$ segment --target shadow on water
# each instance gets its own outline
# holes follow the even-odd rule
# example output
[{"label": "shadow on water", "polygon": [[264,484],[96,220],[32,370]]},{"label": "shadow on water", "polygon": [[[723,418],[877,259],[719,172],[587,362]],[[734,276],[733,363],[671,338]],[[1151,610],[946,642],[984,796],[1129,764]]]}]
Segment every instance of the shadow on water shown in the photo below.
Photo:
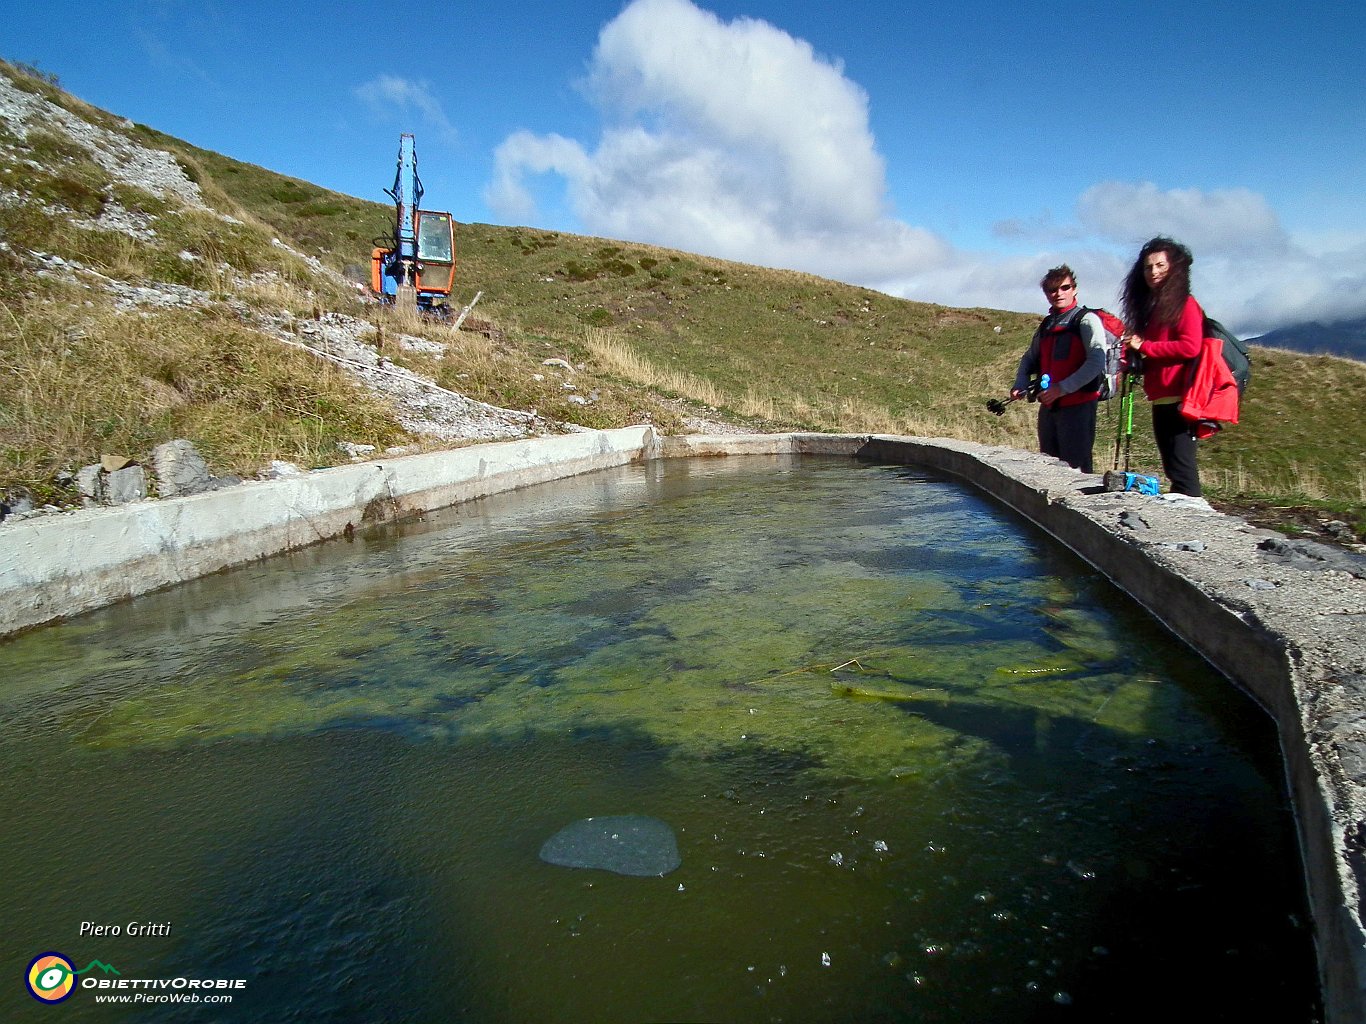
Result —
[{"label": "shadow on water", "polygon": [[1052,715],[1033,707],[1016,707],[930,697],[907,698],[894,701],[904,710],[957,734],[978,737],[1010,758],[1013,769],[1023,774],[1032,774],[1042,763],[1048,774],[1081,770],[1086,762],[1127,756],[1136,761],[1150,759],[1153,744],[1148,740],[1073,717]]}]

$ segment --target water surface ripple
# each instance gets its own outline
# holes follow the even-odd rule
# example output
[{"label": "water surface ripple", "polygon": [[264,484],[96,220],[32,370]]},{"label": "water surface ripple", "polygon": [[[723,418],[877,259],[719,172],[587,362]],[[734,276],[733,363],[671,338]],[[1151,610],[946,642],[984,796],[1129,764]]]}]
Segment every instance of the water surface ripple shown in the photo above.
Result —
[{"label": "water surface ripple", "polygon": [[[942,1021],[1318,1019],[1311,941],[1273,728],[1261,713],[1088,569],[1029,526],[961,487],[914,470],[823,458],[671,461],[616,470],[472,503],[349,544],[335,543],[183,586],[0,643],[1,948],[14,976],[46,949],[115,965],[126,978],[246,978],[231,1006],[99,1005],[82,989],[56,1012],[11,986],[0,1017],[7,1019],[282,1021]],[[649,816],[674,830],[681,865],[664,877],[637,877],[545,864],[537,853],[569,821],[607,815]],[[172,922],[167,936],[128,936],[129,921]],[[124,926],[124,935],[80,935],[81,922]]]}]

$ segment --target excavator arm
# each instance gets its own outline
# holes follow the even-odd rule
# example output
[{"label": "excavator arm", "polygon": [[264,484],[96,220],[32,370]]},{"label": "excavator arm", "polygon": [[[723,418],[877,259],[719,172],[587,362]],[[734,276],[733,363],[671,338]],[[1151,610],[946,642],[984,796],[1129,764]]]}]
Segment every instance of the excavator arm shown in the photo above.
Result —
[{"label": "excavator arm", "polygon": [[455,268],[454,221],[449,213],[420,210],[424,189],[418,174],[414,135],[403,132],[400,141],[394,186],[384,191],[395,203],[394,231],[386,245],[376,245],[372,252],[371,287],[377,296],[401,307],[416,307],[426,312],[444,313],[453,287]]}]

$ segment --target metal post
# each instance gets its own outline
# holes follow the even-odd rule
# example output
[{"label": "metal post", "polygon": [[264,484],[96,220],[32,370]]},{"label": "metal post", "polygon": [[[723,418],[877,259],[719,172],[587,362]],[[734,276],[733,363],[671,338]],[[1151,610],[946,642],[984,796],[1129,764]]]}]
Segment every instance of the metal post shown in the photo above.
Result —
[{"label": "metal post", "polygon": [[453,326],[453,329],[459,330],[465,319],[482,295],[482,290],[477,292],[473,299],[462,311]]}]

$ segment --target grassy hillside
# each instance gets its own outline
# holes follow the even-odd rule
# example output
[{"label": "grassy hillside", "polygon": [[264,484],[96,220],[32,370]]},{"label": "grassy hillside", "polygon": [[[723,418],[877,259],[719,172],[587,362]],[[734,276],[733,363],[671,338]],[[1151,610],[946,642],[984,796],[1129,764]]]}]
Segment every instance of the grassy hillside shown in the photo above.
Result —
[{"label": "grassy hillside", "polygon": [[[457,228],[459,301],[484,293],[467,330],[392,321],[392,313],[361,301],[336,272],[366,264],[372,238],[388,230],[390,207],[341,195],[203,150],[89,107],[43,79],[0,65],[5,81],[124,140],[171,153],[203,204],[125,181],[48,114],[0,125],[0,295],[10,313],[0,325],[0,488],[21,486],[59,497],[59,474],[111,451],[140,456],[161,440],[188,435],[222,471],[251,472],[272,456],[320,466],[340,459],[338,440],[384,445],[412,440],[378,401],[338,371],[274,340],[262,324],[297,323],[328,309],[367,319],[388,336],[406,330],[447,344],[445,358],[385,350],[386,355],[470,397],[596,428],[648,420],[675,431],[689,412],[759,427],[914,433],[1033,447],[1033,407],[1013,406],[1003,419],[986,413],[984,401],[1005,393],[1036,316],[914,303],[807,275],[748,266],[636,244],[536,230],[473,224]],[[1315,506],[1366,523],[1366,428],[1356,414],[1366,396],[1366,364],[1254,349],[1254,377],[1242,423],[1202,449],[1202,466],[1217,500]],[[194,288],[197,302],[172,308],[120,306],[108,283]],[[573,362],[578,395],[594,395],[589,405],[576,405],[542,362],[553,355]],[[1134,449],[1139,465],[1157,467],[1143,413]],[[1108,465],[1115,422],[1103,412],[1097,458]],[[428,196],[435,209],[456,197]]]}]

